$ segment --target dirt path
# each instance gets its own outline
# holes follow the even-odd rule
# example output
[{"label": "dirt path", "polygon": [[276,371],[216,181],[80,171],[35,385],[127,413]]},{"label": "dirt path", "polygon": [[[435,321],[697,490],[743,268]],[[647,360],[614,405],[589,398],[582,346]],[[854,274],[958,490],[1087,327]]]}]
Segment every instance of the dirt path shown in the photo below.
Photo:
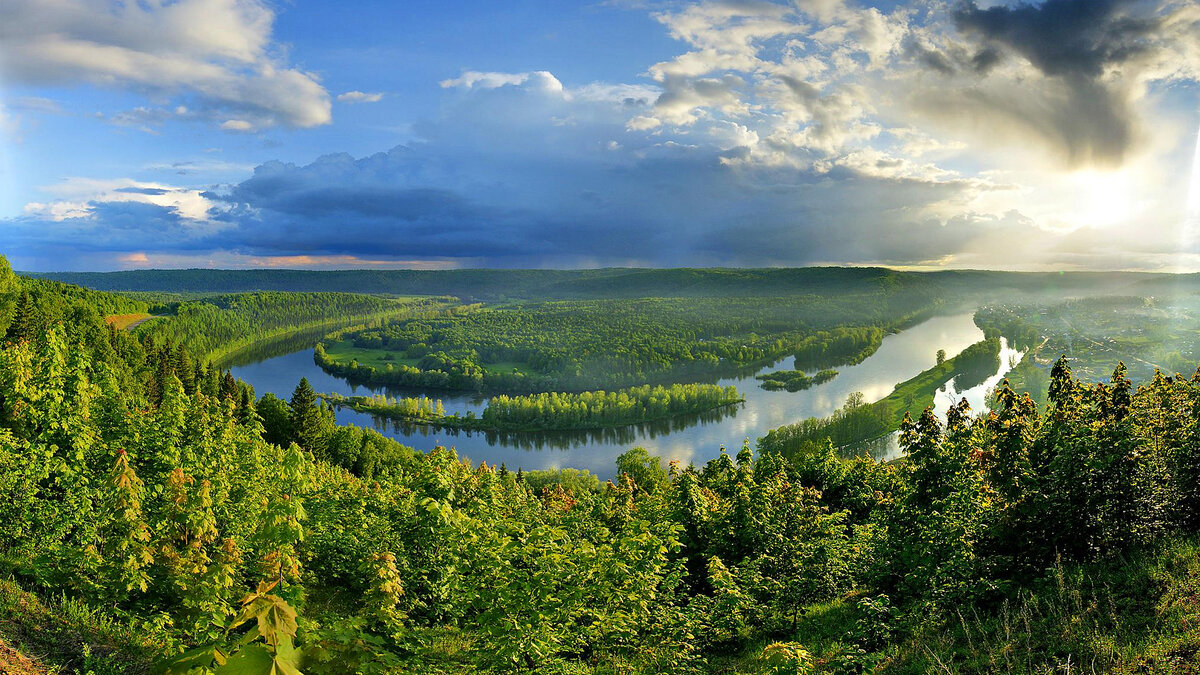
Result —
[{"label": "dirt path", "polygon": [[0,638],[0,675],[46,675],[48,671],[33,660],[8,645],[3,638]]},{"label": "dirt path", "polygon": [[157,316],[150,316],[138,320],[133,322],[127,326],[126,326],[124,330],[131,331],[141,324],[154,319],[161,318]]}]

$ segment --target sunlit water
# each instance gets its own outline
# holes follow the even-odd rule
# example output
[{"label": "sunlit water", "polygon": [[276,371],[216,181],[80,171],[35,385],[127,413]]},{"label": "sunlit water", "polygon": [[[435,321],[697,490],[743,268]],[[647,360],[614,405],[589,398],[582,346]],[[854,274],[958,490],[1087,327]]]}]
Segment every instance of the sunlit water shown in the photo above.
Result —
[{"label": "sunlit water", "polygon": [[[753,443],[771,429],[809,417],[826,417],[842,406],[849,394],[861,391],[866,402],[881,400],[899,384],[934,365],[939,348],[952,356],[984,337],[968,313],[933,318],[885,338],[877,352],[859,365],[840,367],[836,379],[801,392],[764,391],[752,374],[719,380],[718,385],[735,385],[747,401],[737,407],[704,416],[593,433],[496,435],[477,432],[461,432],[399,423],[344,409],[337,412],[338,423],[372,427],[408,445],[425,450],[439,443],[457,448],[459,454],[475,462],[504,463],[511,469],[581,468],[607,478],[612,475],[616,456],[638,445],[663,458],[701,464],[718,455],[722,444],[733,451],[747,438]],[[313,361],[311,348],[233,368],[233,375],[253,385],[259,395],[269,392],[287,399],[301,377],[306,377],[318,392],[352,395],[383,391],[393,396],[416,395],[416,391],[354,386],[321,370]],[[966,395],[974,411],[982,411],[985,389],[999,381],[1016,352],[1005,347],[1000,373],[967,392],[946,391],[938,394],[937,409],[943,413],[950,400]],[[448,412],[481,414],[486,405],[486,397],[430,391],[423,393],[442,400]],[[895,440],[877,444],[873,454],[882,459],[897,455]],[[794,367],[792,357],[762,369],[758,373]]]}]

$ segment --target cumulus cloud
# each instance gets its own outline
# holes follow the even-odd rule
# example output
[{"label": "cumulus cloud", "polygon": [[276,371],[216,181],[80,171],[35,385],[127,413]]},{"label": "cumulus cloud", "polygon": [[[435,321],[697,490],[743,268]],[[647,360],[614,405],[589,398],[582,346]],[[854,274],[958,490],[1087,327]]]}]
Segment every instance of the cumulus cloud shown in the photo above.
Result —
[{"label": "cumulus cloud", "polygon": [[40,189],[53,199],[45,203],[31,202],[25,205],[25,214],[42,216],[53,221],[90,217],[99,203],[129,202],[153,205],[172,212],[182,219],[200,224],[209,222],[212,204],[203,194],[201,190],[127,179],[96,179],[76,177]]},{"label": "cumulus cloud", "polygon": [[336,97],[339,102],[352,103],[373,103],[381,101],[383,97],[383,93],[368,93],[355,90],[340,94]]},{"label": "cumulus cloud", "polygon": [[[1038,5],[913,0],[886,11],[839,0],[716,0],[663,10],[655,16],[681,45],[678,57],[647,66],[641,83],[566,83],[549,71],[499,72],[469,70],[443,81],[439,116],[413,124],[414,141],[370,156],[328,154],[307,163],[264,162],[245,180],[212,191],[129,181],[52,195],[6,226],[32,253],[49,260],[71,242],[101,258],[125,244],[157,261],[214,260],[250,265],[275,260],[315,265],[336,263],[518,266],[647,265],[790,265],[828,262],[991,267],[1082,266],[1162,267],[1177,259],[1193,136],[1179,151],[1180,120],[1195,121],[1166,107],[1177,83],[1200,81],[1200,7],[1183,0],[1050,0]],[[232,110],[218,121],[231,132],[258,128],[254,117]]]},{"label": "cumulus cloud", "polygon": [[731,119],[752,126],[763,142],[752,150],[757,159],[805,164],[835,159],[894,129],[916,129],[944,150],[969,144],[1006,150],[1017,144],[1032,148],[1022,159],[1070,168],[1119,166],[1146,144],[1145,114],[1150,87],[1200,79],[1200,6],[1185,0],[1048,0],[1039,4],[913,1],[887,11],[834,0],[785,4],[736,0],[714,0],[660,13],[657,18],[689,49],[673,59],[653,65],[647,73],[662,87],[652,114],[628,122],[631,130],[657,128],[654,123],[684,127]]},{"label": "cumulus cloud", "polygon": [[40,85],[67,85],[81,82],[139,90],[153,97],[179,97],[198,113],[218,123],[233,118],[259,128],[274,126],[309,127],[330,123],[330,97],[315,75],[288,65],[270,38],[274,14],[263,0],[192,0],[114,3],[103,0],[0,0],[0,74],[6,81]]}]

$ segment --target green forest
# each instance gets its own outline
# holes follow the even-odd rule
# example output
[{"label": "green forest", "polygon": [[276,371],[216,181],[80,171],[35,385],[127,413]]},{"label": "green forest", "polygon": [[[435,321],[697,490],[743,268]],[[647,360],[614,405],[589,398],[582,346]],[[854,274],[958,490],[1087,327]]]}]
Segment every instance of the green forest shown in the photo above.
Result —
[{"label": "green forest", "polygon": [[165,316],[169,320],[146,323],[140,330],[148,343],[180,346],[202,359],[219,362],[265,340],[307,330],[323,329],[326,333],[336,329],[380,320],[426,314],[447,305],[452,298],[396,299],[339,293],[261,292],[157,303],[151,307],[155,314]]},{"label": "green forest", "polygon": [[491,397],[481,415],[477,417],[472,412],[447,414],[441,401],[422,397],[355,396],[323,395],[323,399],[331,404],[394,419],[448,428],[489,431],[530,431],[583,430],[625,426],[701,413],[736,404],[743,400],[736,388],[701,384],[679,385],[663,386],[646,385],[610,392],[601,390],[578,393],[545,393],[521,396],[497,395]]},{"label": "green forest", "polygon": [[[408,673],[920,673],[1187,672],[1200,652],[1200,444],[1200,379],[1159,374],[1136,388],[1121,363],[1100,383],[1075,378],[1067,358],[1050,367],[1044,406],[1002,384],[985,415],[955,405],[945,423],[925,409],[924,397],[953,377],[975,380],[999,367],[994,335],[917,376],[875,405],[854,398],[823,426],[780,431],[698,466],[663,461],[636,447],[619,456],[610,482],[570,469],[536,472],[463,462],[451,448],[408,448],[373,430],[335,424],[332,408],[303,380],[286,399],[256,392],[213,363],[237,321],[179,321],[180,308],[129,332],[105,323],[105,317],[163,310],[152,302],[14,275],[0,258],[0,548],[0,645],[47,672],[235,674]],[[321,295],[319,319],[371,324],[381,339],[411,322],[439,326],[450,349],[457,331],[484,331],[499,356],[508,357],[543,309],[519,306],[513,316],[463,325],[434,299],[385,305]],[[648,388],[643,396],[621,392],[497,397],[497,409],[516,423],[661,410],[737,395],[726,390]],[[270,295],[207,303],[264,334],[306,321]],[[716,321],[716,308],[689,333],[661,301],[665,330],[623,360],[631,373],[681,345],[695,346]],[[899,429],[905,459],[889,463],[842,457],[835,448],[844,435],[863,435],[871,427]],[[732,304],[745,335],[768,335],[779,309]],[[591,329],[566,322],[564,332],[585,347],[622,322],[639,330],[637,311]],[[361,319],[377,312],[433,312],[427,317]],[[558,342],[531,341],[529,355],[556,353]],[[416,400],[413,414],[438,414],[437,401]],[[909,312],[871,316],[882,331]],[[776,338],[762,338],[745,349],[773,349]],[[778,353],[796,353],[800,330]],[[732,342],[699,354],[726,354]],[[619,344],[638,345],[636,331]]]},{"label": "green forest", "polygon": [[[341,333],[342,342],[322,345],[314,358],[323,369],[361,384],[504,392],[573,391],[708,380],[795,354],[798,362],[857,363],[877,350],[884,334],[929,313],[942,302],[922,292],[883,290],[872,293],[811,296],[724,298],[645,298],[634,300],[591,300],[521,303],[497,307],[464,307],[437,317],[387,320],[381,326]],[[382,354],[369,363],[365,359],[370,353]]]}]

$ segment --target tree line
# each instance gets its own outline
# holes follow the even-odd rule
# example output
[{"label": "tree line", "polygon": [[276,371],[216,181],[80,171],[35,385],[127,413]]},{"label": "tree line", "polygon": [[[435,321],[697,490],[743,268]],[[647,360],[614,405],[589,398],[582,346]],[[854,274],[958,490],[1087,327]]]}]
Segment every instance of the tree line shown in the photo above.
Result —
[{"label": "tree line", "polygon": [[759,375],[755,377],[762,382],[762,388],[769,390],[786,390],[790,392],[802,391],[834,379],[839,372],[832,369],[826,369],[810,375],[799,370],[787,371],[778,371]]},{"label": "tree line", "polygon": [[938,304],[930,298],[873,294],[827,296],[805,296],[774,298],[645,298],[633,301],[594,300],[527,303],[501,308],[477,308],[429,317],[388,321],[379,326],[348,333],[342,337],[355,347],[386,352],[416,364],[367,365],[333,355],[323,345],[316,362],[327,371],[364,384],[520,393],[551,390],[570,391],[712,379],[795,354],[807,360],[858,362],[875,351],[885,332],[925,314]]},{"label": "tree line", "polygon": [[156,345],[180,345],[199,358],[209,361],[219,361],[264,339],[322,326],[330,331],[345,326],[390,318],[411,316],[435,310],[449,302],[444,298],[410,299],[401,300],[341,293],[305,293],[259,292],[169,303],[154,307],[158,312],[167,314],[167,318],[142,324],[136,331],[147,341]]},{"label": "tree line", "polygon": [[595,429],[630,425],[701,413],[743,401],[735,387],[698,384],[676,385],[646,385],[612,392],[596,391],[577,393],[552,392],[524,396],[492,395],[480,417],[471,412],[462,415],[457,412],[447,415],[441,401],[424,397],[354,396],[326,395],[322,397],[335,406],[343,406],[358,411],[402,420],[451,428],[506,432]]}]

